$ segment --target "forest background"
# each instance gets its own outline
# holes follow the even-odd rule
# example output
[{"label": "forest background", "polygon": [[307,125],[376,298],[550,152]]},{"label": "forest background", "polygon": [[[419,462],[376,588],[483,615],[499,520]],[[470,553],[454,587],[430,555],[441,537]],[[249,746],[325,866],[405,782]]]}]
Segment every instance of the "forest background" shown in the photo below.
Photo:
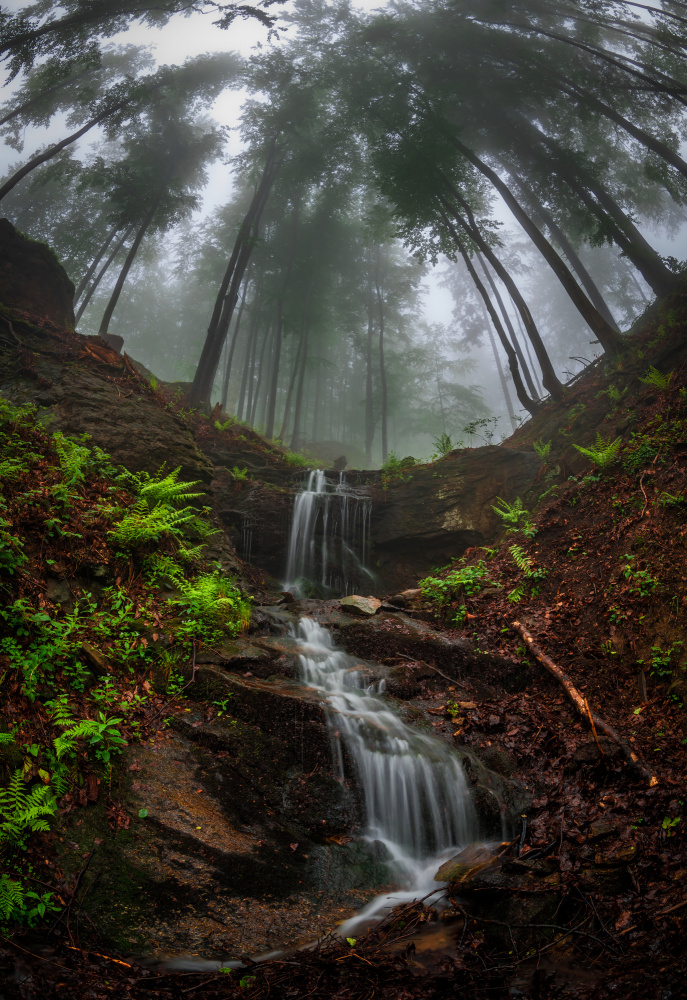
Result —
[{"label": "forest background", "polygon": [[[344,450],[352,465],[379,464],[391,452],[427,457],[440,434],[468,445],[505,436],[553,389],[604,350],[557,276],[484,174],[461,166],[460,184],[476,214],[479,232],[521,292],[551,363],[548,383],[520,306],[473,236],[422,203],[428,165],[412,161],[419,148],[437,165],[446,155],[430,129],[439,116],[465,138],[465,124],[442,104],[450,94],[477,128],[469,143],[479,153],[490,105],[537,122],[577,168],[577,181],[591,170],[631,224],[630,235],[582,191],[572,204],[541,177],[541,163],[517,164],[538,205],[532,216],[571,271],[571,250],[595,285],[609,324],[625,331],[678,271],[685,252],[685,174],[617,121],[630,110],[635,130],[649,130],[683,163],[682,4],[664,3],[657,15],[638,4],[602,4],[592,29],[574,20],[594,4],[519,4],[511,13],[539,31],[499,26],[521,44],[519,90],[507,95],[488,50],[441,89],[425,68],[448,50],[429,30],[432,18],[456,14],[466,32],[493,4],[395,4],[393,30],[374,4],[298,3],[268,7],[267,17],[237,17],[224,29],[209,6],[153,22],[137,19],[88,32],[66,49],[7,50],[8,81],[1,118],[5,186],[37,154],[85,128],[84,136],[39,164],[2,196],[2,212],[23,232],[53,246],[77,287],[77,326],[82,333],[110,332],[124,337],[125,349],[164,381],[193,381],[210,326],[223,335],[219,357],[209,362],[212,386],[208,399],[272,436],[330,458]],[[224,288],[221,281],[268,165],[275,134],[281,158],[240,266]],[[497,123],[487,145],[488,161],[517,193],[507,129]],[[391,148],[389,130],[410,136],[423,100],[430,131]],[[653,277],[632,256],[632,244],[644,239],[655,257]],[[539,62],[539,93],[524,101],[529,55]],[[570,62],[560,81],[540,75],[563,50]],[[511,361],[500,336],[514,344],[524,387],[513,386]],[[388,85],[401,72],[404,108],[394,106]],[[618,72],[588,49],[592,41],[623,64]],[[404,133],[387,117],[413,109]],[[43,5],[47,17],[87,5]],[[341,71],[357,62],[370,70],[365,78]],[[22,7],[9,4],[7,38]],[[595,113],[603,100],[611,102],[616,119]],[[369,112],[380,93],[387,96],[386,110]],[[482,295],[469,270],[470,262],[482,278]],[[225,329],[222,306],[234,295]],[[496,316],[485,311],[484,285]],[[647,65],[659,90],[647,87]],[[575,45],[555,41],[560,31]]]}]

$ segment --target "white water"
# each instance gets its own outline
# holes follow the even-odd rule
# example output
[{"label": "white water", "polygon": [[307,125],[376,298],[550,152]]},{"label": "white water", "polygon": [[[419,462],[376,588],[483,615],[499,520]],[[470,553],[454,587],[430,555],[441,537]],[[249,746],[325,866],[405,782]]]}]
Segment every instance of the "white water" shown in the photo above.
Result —
[{"label": "white water", "polygon": [[311,583],[317,585],[322,593],[334,590],[340,596],[350,593],[364,582],[373,580],[373,575],[365,566],[369,549],[371,503],[368,497],[358,495],[341,472],[336,482],[328,481],[323,470],[311,470],[302,490],[296,494],[287,550],[286,580],[283,587],[299,598],[305,596],[304,584]]},{"label": "white water", "polygon": [[296,634],[302,643],[300,661],[303,681],[320,692],[328,702],[341,776],[345,777],[341,740],[345,741],[349,754],[355,763],[357,782],[363,790],[366,814],[365,839],[382,843],[387,850],[390,879],[398,882],[401,889],[374,899],[366,908],[338,929],[345,936],[383,917],[393,905],[443,891],[433,877],[440,863],[477,838],[476,820],[463,770],[450,746],[434,736],[421,733],[406,725],[372,686],[365,686],[367,676],[355,659],[333,646],[330,633],[308,618],[300,619]]}]

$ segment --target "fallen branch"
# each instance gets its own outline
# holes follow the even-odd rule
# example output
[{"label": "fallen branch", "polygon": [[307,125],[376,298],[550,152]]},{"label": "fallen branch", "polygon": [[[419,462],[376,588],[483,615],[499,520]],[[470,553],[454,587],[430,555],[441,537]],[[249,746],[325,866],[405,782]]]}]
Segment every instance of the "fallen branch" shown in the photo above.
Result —
[{"label": "fallen branch", "polygon": [[591,712],[586,700],[562,669],[555,664],[541,649],[535,642],[532,636],[520,622],[514,621],[511,625],[512,629],[519,634],[532,654],[561,684],[580,716],[592,724],[592,728],[601,732],[618,745],[631,767],[647,781],[650,787],[658,785],[658,780],[631,749],[623,739],[599,716]]}]

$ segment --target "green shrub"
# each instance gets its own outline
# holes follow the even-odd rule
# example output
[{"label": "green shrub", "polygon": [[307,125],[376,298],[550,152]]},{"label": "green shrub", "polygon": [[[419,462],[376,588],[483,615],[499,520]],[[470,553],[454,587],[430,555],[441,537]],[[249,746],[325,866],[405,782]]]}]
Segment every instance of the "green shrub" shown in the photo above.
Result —
[{"label": "green shrub", "polygon": [[451,571],[444,577],[429,576],[419,582],[423,598],[430,600],[439,610],[454,601],[460,601],[461,605],[458,609],[453,620],[460,623],[464,620],[466,611],[465,604],[465,598],[479,592],[486,581],[488,574],[488,569],[484,561],[480,559],[478,563],[461,567]]}]

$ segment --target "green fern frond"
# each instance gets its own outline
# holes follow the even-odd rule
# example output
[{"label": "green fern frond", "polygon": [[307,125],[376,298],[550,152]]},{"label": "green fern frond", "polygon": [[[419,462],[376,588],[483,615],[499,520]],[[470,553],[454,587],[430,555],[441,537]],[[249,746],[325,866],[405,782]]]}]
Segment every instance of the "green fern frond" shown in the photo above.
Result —
[{"label": "green fern frond", "polygon": [[[167,580],[179,587],[185,579],[183,571],[170,555],[158,553],[147,554],[142,561],[147,578],[152,583]],[[180,558],[185,558],[187,550],[181,547],[177,554]]]},{"label": "green fern frond", "polygon": [[7,874],[3,874],[0,878],[0,917],[4,921],[8,921],[13,912],[21,907],[24,901],[24,890],[21,883],[10,878]]},{"label": "green fern frond", "polygon": [[196,512],[190,508],[175,510],[166,506],[159,506],[148,511],[140,502],[126,514],[115,528],[108,532],[116,542],[126,547],[135,547],[150,541],[157,541],[162,534],[177,535],[181,533],[181,526],[196,518]]},{"label": "green fern frond", "polygon": [[69,486],[74,486],[83,481],[85,467],[90,459],[91,453],[89,449],[64,436],[61,432],[56,432],[53,437],[65,484]]},{"label": "green fern frond", "polygon": [[639,378],[639,382],[652,386],[660,391],[668,391],[674,372],[672,371],[666,375],[653,366],[650,366],[647,372],[644,376]]},{"label": "green fern frond", "polygon": [[533,563],[531,559],[519,545],[514,545],[509,548],[509,550],[519,570],[526,575],[532,571]]},{"label": "green fern frond", "polygon": [[592,463],[601,469],[605,469],[610,466],[615,459],[619,450],[622,445],[622,440],[619,436],[613,440],[604,438],[599,432],[597,432],[595,445],[589,448],[585,448],[576,444],[573,445],[579,452],[589,458]]},{"label": "green fern frond", "polygon": [[517,603],[525,596],[526,588],[524,584],[520,584],[510,592],[507,596],[508,601],[512,603]]},{"label": "green fern frond", "polygon": [[6,787],[0,789],[0,843],[4,840],[21,846],[30,832],[49,830],[48,818],[54,815],[57,809],[57,804],[53,790],[47,785],[34,785],[28,791],[24,779],[24,771],[20,768],[15,771]]}]

